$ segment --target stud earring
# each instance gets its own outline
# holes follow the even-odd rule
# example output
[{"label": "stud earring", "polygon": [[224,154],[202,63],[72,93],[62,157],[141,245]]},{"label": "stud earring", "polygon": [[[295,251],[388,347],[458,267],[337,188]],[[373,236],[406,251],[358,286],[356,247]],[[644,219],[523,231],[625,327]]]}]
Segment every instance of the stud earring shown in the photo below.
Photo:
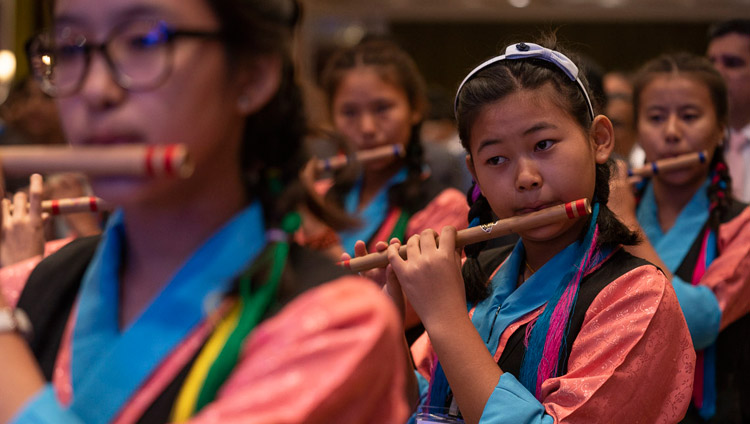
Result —
[{"label": "stud earring", "polygon": [[252,106],[251,100],[250,96],[246,94],[243,94],[238,97],[237,103],[237,107],[240,113],[245,114],[249,113]]}]

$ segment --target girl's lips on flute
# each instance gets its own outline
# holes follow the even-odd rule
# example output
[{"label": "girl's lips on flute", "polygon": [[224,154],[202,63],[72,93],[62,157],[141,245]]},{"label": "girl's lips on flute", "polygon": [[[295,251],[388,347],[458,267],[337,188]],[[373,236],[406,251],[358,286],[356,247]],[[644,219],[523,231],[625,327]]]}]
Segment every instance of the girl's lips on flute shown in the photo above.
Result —
[{"label": "girl's lips on flute", "polygon": [[142,143],[142,137],[133,134],[121,135],[104,134],[100,135],[94,135],[84,138],[82,144],[87,145],[106,145],[129,144],[137,144]]},{"label": "girl's lips on flute", "polygon": [[516,210],[516,215],[523,215],[543,209],[551,207],[562,203],[558,202],[556,203],[551,202],[547,203],[537,203],[530,205],[524,207]]},{"label": "girl's lips on flute", "polygon": [[667,159],[679,156],[690,153],[692,153],[692,151],[681,151],[679,152],[665,152],[658,154],[657,160]]}]

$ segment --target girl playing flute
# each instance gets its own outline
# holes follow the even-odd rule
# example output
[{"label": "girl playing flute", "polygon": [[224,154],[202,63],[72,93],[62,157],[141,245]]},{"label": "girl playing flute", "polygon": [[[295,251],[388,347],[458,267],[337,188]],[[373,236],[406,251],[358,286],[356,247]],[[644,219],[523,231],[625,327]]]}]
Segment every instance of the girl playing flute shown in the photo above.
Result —
[{"label": "girl playing flute", "polygon": [[53,27],[28,45],[32,70],[58,102],[67,139],[73,144],[184,143],[195,161],[192,178],[160,180],[97,177],[91,181],[96,194],[121,207],[113,213],[101,238],[79,238],[42,262],[31,276],[18,304],[30,317],[34,332],[29,345],[12,329],[23,327],[21,316],[0,308],[6,319],[0,329],[0,421],[67,423],[144,422],[236,422],[248,423],[399,422],[405,419],[403,375],[406,359],[398,343],[401,330],[393,304],[370,281],[345,275],[322,255],[289,243],[299,221],[295,210],[305,198],[298,172],[308,158],[301,148],[305,123],[290,56],[292,28],[299,14],[296,2],[272,0],[55,0]]},{"label": "girl playing flute", "polygon": [[467,76],[456,95],[456,112],[461,140],[468,153],[467,164],[477,184],[469,217],[473,226],[490,221],[492,213],[502,219],[585,197],[593,201],[591,218],[557,223],[521,232],[517,245],[484,250],[480,247],[466,250],[467,260],[461,269],[461,257],[455,249],[455,229],[446,226],[441,233],[438,248],[431,230],[411,237],[407,243],[407,261],[398,256],[399,242],[389,245],[388,289],[397,301],[402,288],[427,330],[412,348],[420,382],[420,404],[446,408],[449,414],[459,412],[468,423],[647,422],[677,422],[687,408],[694,355],[674,291],[662,273],[650,263],[630,255],[621,245],[637,243],[637,238],[607,209],[613,132],[610,120],[596,114],[577,66],[561,52],[530,43],[508,45],[504,54],[483,63]]},{"label": "girl playing flute", "polygon": [[686,319],[697,355],[692,401],[684,422],[750,422],[750,393],[746,387],[750,372],[746,356],[750,349],[750,261],[750,208],[731,197],[731,182],[722,149],[727,123],[727,90],[721,76],[707,59],[689,54],[663,55],[647,63],[637,74],[634,93],[639,139],[646,153],[647,160],[652,161],[703,150],[708,152],[705,162],[687,168],[655,174],[640,187],[637,203],[630,189],[622,190],[615,207],[618,215],[633,229],[642,232],[651,253],[643,255],[672,276],[672,283]]},{"label": "girl playing flute", "polygon": [[[334,127],[356,150],[365,150],[389,144],[403,145],[406,153],[404,158],[393,157],[364,164],[360,174],[349,178],[339,173],[325,196],[329,202],[341,206],[361,220],[361,227],[336,233],[343,251],[353,255],[356,241],[363,240],[371,249],[379,241],[386,241],[396,237],[403,240],[428,228],[438,230],[446,225],[465,229],[468,206],[463,193],[448,186],[435,175],[426,172],[420,129],[426,109],[425,84],[413,61],[406,52],[389,42],[372,39],[336,53],[327,64],[323,76],[323,86],[327,96]],[[415,314],[410,313],[406,323],[410,342],[423,331]],[[317,234],[326,234],[324,230],[310,230],[308,239],[315,240]]]}]

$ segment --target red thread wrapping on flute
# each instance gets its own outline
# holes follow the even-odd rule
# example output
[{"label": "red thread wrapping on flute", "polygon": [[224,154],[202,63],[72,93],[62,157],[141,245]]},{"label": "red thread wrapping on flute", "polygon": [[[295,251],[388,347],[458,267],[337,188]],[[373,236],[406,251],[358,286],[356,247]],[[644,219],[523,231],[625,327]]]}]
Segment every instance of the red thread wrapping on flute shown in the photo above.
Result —
[{"label": "red thread wrapping on flute", "polygon": [[339,262],[339,266],[340,265],[348,269],[352,268],[351,267],[350,264],[350,260],[347,260]]},{"label": "red thread wrapping on flute", "polygon": [[584,216],[587,214],[587,213],[584,200],[578,200],[575,202],[577,207],[578,215],[579,217]]},{"label": "red thread wrapping on flute", "polygon": [[169,145],[165,148],[164,155],[164,169],[166,174],[170,176],[174,176],[174,169],[173,164],[174,158],[174,154],[176,147],[175,145]]},{"label": "red thread wrapping on flute", "polygon": [[58,215],[60,214],[59,201],[55,199],[51,201],[51,211],[52,215]]},{"label": "red thread wrapping on flute", "polygon": [[148,146],[145,157],[145,162],[146,174],[149,176],[154,176],[155,174],[152,162],[154,154],[154,146]]},{"label": "red thread wrapping on flute", "polygon": [[93,212],[97,212],[98,210],[97,201],[96,203],[96,198],[92,196],[90,196],[89,199],[89,206],[91,211]]},{"label": "red thread wrapping on flute", "polygon": [[575,215],[572,206],[572,202],[569,202],[564,205],[565,207],[566,212],[569,218],[571,219],[575,218]]}]

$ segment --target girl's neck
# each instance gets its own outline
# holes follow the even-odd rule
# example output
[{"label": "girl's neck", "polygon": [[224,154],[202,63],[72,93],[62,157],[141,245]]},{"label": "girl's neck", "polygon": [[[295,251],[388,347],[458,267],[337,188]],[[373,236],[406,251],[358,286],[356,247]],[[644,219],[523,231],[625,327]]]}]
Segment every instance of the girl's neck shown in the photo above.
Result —
[{"label": "girl's neck", "polygon": [[[121,296],[120,321],[123,327],[134,319],[166,285],[188,258],[214,233],[246,206],[244,191],[239,177],[225,179],[223,184],[203,184],[203,188],[193,184],[189,190],[189,198],[182,197],[179,202],[136,206],[124,209],[125,227],[124,253],[121,265],[121,281],[120,290]],[[233,185],[230,181],[238,182]]]},{"label": "girl's neck", "polygon": [[578,240],[587,222],[585,219],[580,219],[577,223],[563,234],[552,239],[538,241],[525,239],[522,239],[526,256],[524,259],[526,263],[521,266],[526,269],[524,272],[526,279],[532,274],[531,270],[538,270],[556,255],[562,251],[572,243]]},{"label": "girl's neck", "polygon": [[684,208],[690,201],[705,181],[705,177],[691,184],[678,187],[667,185],[656,179],[653,180],[653,186],[655,199],[658,211],[658,216],[660,225],[663,232],[667,232],[673,226],[679,215]]},{"label": "girl's neck", "polygon": [[395,161],[386,167],[371,171],[365,170],[363,174],[363,178],[362,187],[360,192],[359,205],[359,209],[366,207],[369,203],[387,183],[404,165],[403,161]]}]

